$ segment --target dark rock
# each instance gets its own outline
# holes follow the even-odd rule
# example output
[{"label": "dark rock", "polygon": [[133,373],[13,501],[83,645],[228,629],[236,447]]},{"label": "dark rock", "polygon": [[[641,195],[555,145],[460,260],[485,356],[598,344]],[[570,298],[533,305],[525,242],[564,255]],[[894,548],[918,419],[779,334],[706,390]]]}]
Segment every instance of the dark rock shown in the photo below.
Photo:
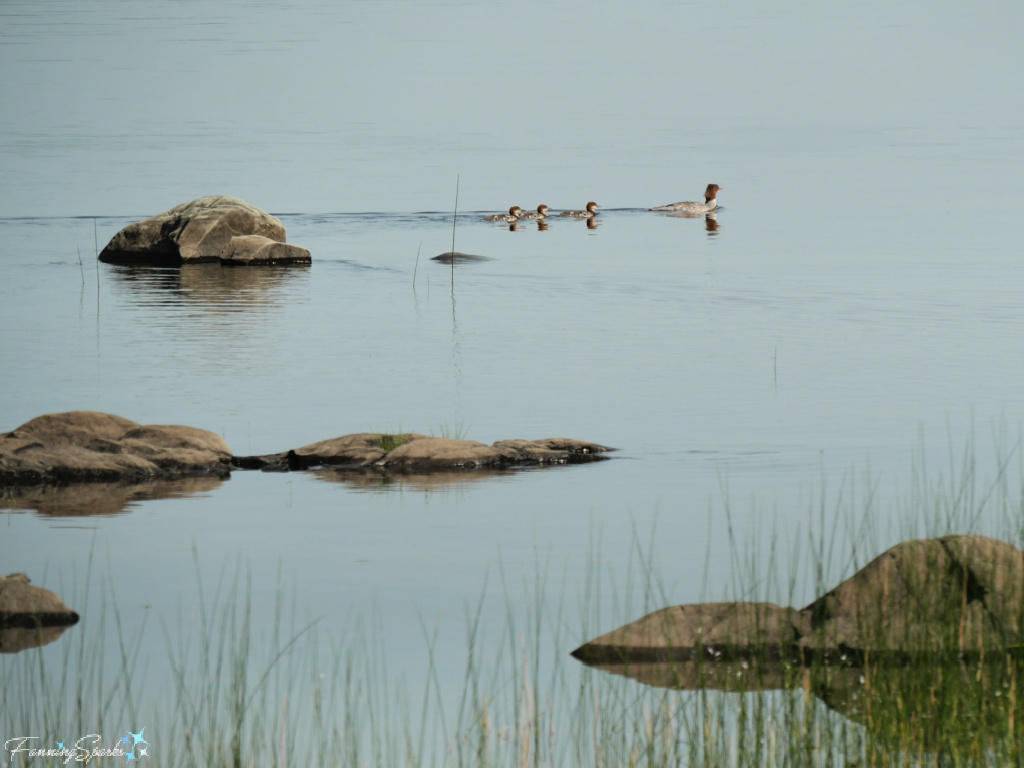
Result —
[{"label": "dark rock", "polygon": [[0,437],[0,486],[107,481],[140,480],[205,474],[226,475],[230,470],[230,449],[221,437],[213,433],[187,426],[143,426],[121,417],[97,412],[76,411],[41,416]]},{"label": "dark rock", "polygon": [[483,256],[450,251],[450,252],[443,253],[431,258],[431,260],[437,261],[445,264],[475,262],[482,262],[492,260],[490,257]]},{"label": "dark rock", "polygon": [[[282,245],[286,242],[285,229],[278,219],[236,198],[224,196],[207,196],[175,207],[166,212],[127,226],[115,235],[99,255],[101,261],[126,264],[146,263],[179,265],[185,263],[216,261],[226,257],[233,263],[281,263],[285,260],[309,263],[309,252],[304,249],[276,248],[273,243]],[[259,236],[270,242],[244,240],[232,243],[236,237]]]}]

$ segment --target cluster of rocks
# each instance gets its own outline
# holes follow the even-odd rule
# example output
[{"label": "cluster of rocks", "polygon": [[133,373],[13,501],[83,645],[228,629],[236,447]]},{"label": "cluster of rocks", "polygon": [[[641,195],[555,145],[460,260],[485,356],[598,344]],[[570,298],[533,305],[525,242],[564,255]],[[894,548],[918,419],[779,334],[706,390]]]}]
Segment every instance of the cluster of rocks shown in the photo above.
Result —
[{"label": "cluster of rocks", "polygon": [[321,466],[367,469],[384,472],[467,470],[567,464],[601,460],[610,449],[593,443],[563,438],[500,441],[490,446],[473,441],[436,438],[418,434],[389,435],[370,433],[347,435],[276,454],[235,458],[223,438],[211,432],[187,426],[141,425],[118,416],[98,412],[78,411],[40,416],[0,436],[0,487],[55,485],[90,482],[148,482],[153,480],[202,476],[226,477],[233,468],[291,471]]},{"label": "cluster of rocks", "polygon": [[[473,441],[436,438],[417,434],[390,435],[367,433],[343,436],[269,456],[233,457],[225,441],[216,434],[189,426],[141,425],[119,416],[97,412],[78,411],[40,416],[0,436],[0,488],[13,500],[57,514],[115,514],[133,500],[194,492],[215,487],[236,467],[283,471],[322,467],[366,473],[413,472],[419,475],[484,472],[492,474],[510,467],[564,464],[598,460],[610,448],[572,439],[508,440],[489,446]],[[0,652],[11,652],[51,642],[79,618],[53,593],[31,586],[24,573],[0,579]]]},{"label": "cluster of rocks", "polygon": [[226,196],[207,196],[174,207],[165,212],[125,227],[114,236],[99,255],[100,261],[123,264],[143,264],[176,265],[201,262],[218,262],[229,265],[309,264],[311,260],[310,250],[286,243],[285,229],[280,220],[237,198]]},{"label": "cluster of rocks", "polygon": [[398,472],[460,469],[467,470],[582,463],[601,459],[611,448],[574,439],[554,438],[538,440],[505,440],[489,445],[474,441],[439,438],[413,433],[394,435],[371,433],[359,433],[326,440],[282,453],[263,456],[234,457],[235,466],[268,470],[297,470],[323,466],[361,468]]},{"label": "cluster of rocks", "polygon": [[675,606],[654,612],[580,646],[571,654],[586,663],[604,665],[630,665],[693,660],[732,661],[743,658],[764,661],[792,660],[807,664],[816,659],[856,663],[870,657],[901,662],[938,653],[979,655],[1020,650],[1024,641],[1024,552],[1005,542],[977,535],[955,535],[934,539],[905,541],[882,554],[853,576],[802,609],[752,602],[708,603]]}]

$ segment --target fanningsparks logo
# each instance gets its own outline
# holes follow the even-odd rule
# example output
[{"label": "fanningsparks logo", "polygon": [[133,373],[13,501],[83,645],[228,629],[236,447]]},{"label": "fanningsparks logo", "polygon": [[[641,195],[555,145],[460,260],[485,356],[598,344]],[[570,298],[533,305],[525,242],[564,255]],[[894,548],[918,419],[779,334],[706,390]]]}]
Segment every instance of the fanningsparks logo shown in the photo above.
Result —
[{"label": "fanningsparks logo", "polygon": [[4,746],[8,759],[4,765],[15,765],[17,757],[22,757],[22,762],[26,762],[31,758],[57,758],[66,764],[73,761],[86,763],[102,758],[124,759],[125,764],[148,756],[149,743],[144,737],[144,727],[136,734],[128,730],[128,735],[114,739],[114,747],[104,747],[102,737],[98,734],[90,734],[81,737],[70,746],[66,746],[64,741],[54,742],[55,746],[49,747],[42,745],[40,737],[30,736],[23,736],[7,739]]}]

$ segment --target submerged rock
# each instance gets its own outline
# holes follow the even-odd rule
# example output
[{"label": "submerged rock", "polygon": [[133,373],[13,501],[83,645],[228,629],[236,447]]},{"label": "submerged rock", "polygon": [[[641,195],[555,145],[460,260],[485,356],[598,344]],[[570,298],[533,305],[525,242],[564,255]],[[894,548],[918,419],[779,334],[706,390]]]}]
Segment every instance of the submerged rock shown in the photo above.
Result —
[{"label": "submerged rock", "polygon": [[[235,264],[258,263],[307,263],[311,260],[309,250],[286,245],[285,229],[278,219],[237,198],[225,196],[207,196],[177,206],[163,213],[129,225],[116,234],[98,256],[101,261],[125,264],[178,264],[220,260]],[[250,240],[250,236],[258,236],[260,240]]]},{"label": "submerged rock", "polygon": [[75,411],[38,417],[5,434],[0,434],[0,487],[32,484],[135,480],[207,474],[224,475],[231,471],[230,450],[221,437],[211,432],[187,426],[144,426],[118,416],[97,412]]},{"label": "submerged rock", "polygon": [[372,468],[387,471],[499,468],[514,466],[580,463],[603,459],[602,454],[613,449],[583,441],[561,438],[554,438],[536,441],[518,440],[499,441],[490,446],[474,441],[438,438],[412,433],[397,435],[361,433],[326,440],[283,453],[264,456],[236,457],[233,461],[238,467],[285,471],[320,466],[348,466],[356,468]]},{"label": "submerged rock", "polygon": [[975,655],[1018,648],[1024,641],[1024,552],[1005,542],[977,535],[955,535],[934,539],[903,542],[878,557],[853,576],[801,610],[764,603],[712,603],[677,606],[652,613],[580,646],[571,654],[588,663],[610,664],[674,660],[755,658],[768,659],[791,658],[806,662],[816,657],[861,660],[867,657],[900,659],[946,653]]},{"label": "submerged rock", "polygon": [[469,254],[458,252],[449,251],[438,255],[431,258],[431,260],[437,261],[445,264],[475,262],[482,262],[492,260],[490,257],[479,255]]}]

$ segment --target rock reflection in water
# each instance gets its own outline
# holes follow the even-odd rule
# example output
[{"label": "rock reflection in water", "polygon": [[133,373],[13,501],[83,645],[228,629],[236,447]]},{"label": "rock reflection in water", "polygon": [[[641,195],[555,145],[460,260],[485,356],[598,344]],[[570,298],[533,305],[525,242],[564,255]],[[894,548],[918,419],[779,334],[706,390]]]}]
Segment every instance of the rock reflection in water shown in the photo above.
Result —
[{"label": "rock reflection in water", "polygon": [[131,290],[133,297],[144,297],[162,304],[203,304],[216,313],[246,311],[265,306],[272,307],[279,305],[282,300],[280,293],[288,284],[309,279],[310,265],[275,266],[271,267],[255,266],[242,270],[214,263],[201,263],[169,268],[146,266],[113,266],[111,272],[115,286]]},{"label": "rock reflection in water", "polygon": [[959,658],[923,659],[913,662],[879,660],[868,665],[849,664],[805,666],[796,661],[748,660],[717,661],[713,660],[653,662],[587,665],[597,670],[629,678],[647,686],[684,691],[718,691],[728,693],[767,693],[779,691],[804,691],[852,723],[865,728],[875,749],[916,749],[934,753],[955,749],[957,744],[983,734],[991,748],[1002,749],[1024,728],[1024,713],[1016,700],[1024,671],[1024,659],[1015,651],[997,659]]},{"label": "rock reflection in water", "polygon": [[143,501],[178,498],[210,493],[224,483],[224,479],[214,476],[203,476],[171,480],[163,480],[139,483],[87,483],[58,486],[17,487],[5,489],[1,498],[3,506],[15,509],[33,510],[42,515],[56,517],[72,517],[102,515],[115,515],[130,512]]},{"label": "rock reflection in water", "polygon": [[384,472],[372,469],[354,468],[321,467],[307,472],[322,481],[343,484],[356,491],[375,493],[400,492],[415,492],[420,493],[457,491],[472,484],[502,478],[507,478],[526,470],[477,468],[470,470],[454,470],[430,472]]},{"label": "rock reflection in water", "polygon": [[68,628],[67,624],[63,626],[47,626],[32,628],[17,627],[0,629],[0,653],[13,654],[29,649],[43,646],[58,640]]}]

